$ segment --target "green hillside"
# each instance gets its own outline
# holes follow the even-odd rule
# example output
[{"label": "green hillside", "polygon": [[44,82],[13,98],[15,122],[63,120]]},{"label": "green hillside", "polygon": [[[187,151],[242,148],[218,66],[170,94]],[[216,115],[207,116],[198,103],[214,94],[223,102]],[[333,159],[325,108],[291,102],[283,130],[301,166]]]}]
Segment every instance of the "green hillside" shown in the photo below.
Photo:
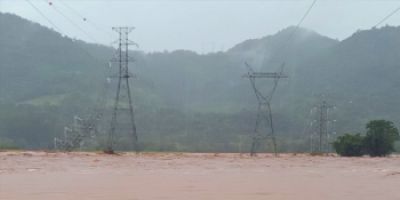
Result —
[{"label": "green hillside", "polygon": [[[184,50],[165,52],[146,53],[138,51],[132,52],[137,61],[130,68],[138,76],[133,82],[133,89],[139,137],[145,148],[153,150],[216,151],[237,151],[239,142],[243,142],[246,149],[254,124],[256,101],[248,80],[241,78],[242,74],[247,73],[243,62],[248,62],[257,70],[276,71],[284,61],[289,79],[281,81],[272,103],[279,142],[281,151],[307,151],[305,126],[313,119],[307,116],[310,110],[319,100],[319,96],[323,94],[329,102],[337,107],[330,116],[337,121],[333,130],[339,133],[362,131],[365,123],[371,119],[382,118],[398,122],[400,111],[396,104],[400,91],[398,91],[400,71],[398,64],[400,60],[400,27],[390,27],[361,31],[342,41],[334,40],[307,29],[298,29],[289,43],[288,40],[295,27],[290,27],[273,35],[245,41],[227,51],[202,55]],[[113,82],[106,84],[106,77],[114,73],[116,69],[108,67],[108,61],[113,55],[114,49],[110,47],[86,43],[63,36],[40,25],[10,14],[0,14],[0,139],[21,148],[52,148],[53,137],[62,135],[63,127],[70,124],[74,115],[84,116],[96,109],[98,99],[105,100],[105,115],[109,115],[109,109],[113,99]],[[260,87],[267,92],[272,83],[260,81]]]}]

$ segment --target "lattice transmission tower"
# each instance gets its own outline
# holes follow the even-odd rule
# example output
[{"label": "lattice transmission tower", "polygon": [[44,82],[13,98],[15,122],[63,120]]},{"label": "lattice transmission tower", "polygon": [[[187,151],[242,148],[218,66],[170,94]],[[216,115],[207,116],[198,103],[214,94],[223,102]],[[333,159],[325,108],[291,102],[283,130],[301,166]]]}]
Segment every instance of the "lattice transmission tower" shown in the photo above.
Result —
[{"label": "lattice transmission tower", "polygon": [[337,120],[330,120],[329,117],[329,113],[332,108],[336,108],[332,105],[328,104],[326,100],[323,100],[315,107],[316,113],[315,117],[317,118],[313,121],[314,129],[315,130],[311,132],[310,140],[311,148],[311,152],[314,153],[328,153],[329,149],[329,142],[330,138],[329,125],[332,121],[333,122]]},{"label": "lattice transmission tower", "polygon": [[89,139],[96,138],[99,132],[97,125],[98,121],[101,120],[101,116],[97,115],[92,115],[87,118],[81,118],[77,116],[74,116],[73,123],[69,126],[64,127],[64,132],[62,138],[56,137],[54,139],[54,150],[72,151],[76,149],[80,149],[85,142]]},{"label": "lattice transmission tower", "polygon": [[[130,88],[130,79],[135,76],[129,72],[129,63],[135,61],[129,55],[129,46],[133,45],[137,47],[137,44],[129,39],[129,33],[135,29],[132,27],[114,27],[111,29],[119,34],[119,38],[116,42],[118,46],[115,57],[111,61],[112,63],[116,63],[118,68],[117,74],[112,77],[117,79],[117,87],[112,114],[110,128],[108,135],[106,147],[104,150],[105,153],[114,153],[114,148],[116,135],[118,129],[122,133],[128,133],[132,138],[132,143],[135,151],[139,151],[138,142],[134,113],[133,102]],[[123,123],[124,120],[127,120],[127,123]],[[123,114],[127,115],[125,119]]]},{"label": "lattice transmission tower", "polygon": [[[284,64],[282,64],[280,72],[255,72],[247,62],[245,64],[248,70],[248,73],[242,76],[249,79],[254,92],[258,102],[258,108],[257,115],[252,142],[250,153],[251,157],[255,155],[260,144],[261,140],[270,139],[272,143],[275,155],[277,155],[277,147],[274,129],[273,122],[271,106],[271,102],[273,95],[276,90],[279,80],[283,78],[288,78],[288,76],[283,73]],[[256,82],[257,79],[273,79],[273,86],[271,90],[268,94],[263,94],[258,88]],[[261,134],[260,130],[263,124],[265,127],[269,127],[269,131],[266,132]]]}]

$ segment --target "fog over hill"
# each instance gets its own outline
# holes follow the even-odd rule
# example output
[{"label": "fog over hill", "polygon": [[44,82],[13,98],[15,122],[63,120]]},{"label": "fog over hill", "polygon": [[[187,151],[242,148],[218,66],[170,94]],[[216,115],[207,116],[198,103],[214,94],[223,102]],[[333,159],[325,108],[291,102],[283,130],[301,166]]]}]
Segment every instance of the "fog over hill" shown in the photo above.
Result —
[{"label": "fog over hill", "polygon": [[[241,134],[250,136],[253,129],[256,106],[256,100],[248,81],[240,76],[246,72],[244,61],[248,63],[258,70],[267,71],[277,71],[283,62],[289,78],[280,82],[272,103],[280,146],[282,151],[307,150],[305,126],[312,120],[308,113],[318,102],[320,95],[324,95],[327,100],[336,107],[331,116],[338,121],[333,128],[338,133],[362,131],[366,122],[371,119],[382,118],[399,122],[400,107],[396,106],[400,95],[399,87],[400,83],[400,27],[389,27],[360,31],[343,41],[339,41],[320,35],[314,31],[301,28],[289,27],[275,34],[257,39],[251,39],[238,44],[227,51],[200,55],[195,52],[183,50],[168,52],[144,53],[140,51],[131,52],[137,61],[130,68],[138,77],[133,82],[133,90],[138,120],[138,133],[144,146],[149,149],[203,151],[235,151]],[[108,68],[108,61],[114,54],[114,48],[74,40],[34,23],[10,14],[0,14],[0,110],[0,139],[15,146],[31,148],[39,148],[50,147],[54,136],[62,135],[63,126],[69,124],[75,114],[84,115],[98,98],[106,98],[111,102],[112,96],[102,94],[106,77],[112,74],[114,69]],[[268,90],[272,83],[268,81],[260,81],[260,86],[264,91]],[[113,87],[112,83],[107,87],[111,95]]]}]

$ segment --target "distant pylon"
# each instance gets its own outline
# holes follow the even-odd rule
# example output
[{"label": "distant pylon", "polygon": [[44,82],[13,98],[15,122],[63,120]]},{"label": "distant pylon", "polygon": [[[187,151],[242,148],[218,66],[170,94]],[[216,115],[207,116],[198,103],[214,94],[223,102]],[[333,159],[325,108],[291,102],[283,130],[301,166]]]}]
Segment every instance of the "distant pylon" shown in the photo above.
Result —
[{"label": "distant pylon", "polygon": [[[117,85],[117,89],[114,104],[111,121],[110,130],[108,134],[107,145],[103,152],[108,153],[114,153],[114,145],[115,141],[116,130],[118,123],[117,117],[121,114],[122,111],[128,111],[128,116],[129,120],[128,124],[128,131],[132,137],[132,140],[135,151],[139,151],[138,143],[138,139],[136,129],[134,114],[133,104],[131,94],[129,81],[133,76],[129,71],[129,62],[134,61],[129,56],[129,46],[132,45],[137,45],[137,44],[129,40],[129,33],[135,28],[131,27],[115,27],[111,28],[119,34],[119,38],[116,42],[118,45],[116,56],[111,61],[118,64],[118,73],[114,77],[118,79]],[[128,101],[123,104],[122,103],[123,100]]]},{"label": "distant pylon", "polygon": [[77,116],[74,116],[73,124],[64,128],[64,134],[62,138],[57,138],[59,137],[54,138],[54,149],[59,150],[68,151],[72,151],[78,148],[81,148],[84,141],[88,139],[89,138],[94,138],[97,136],[98,132],[97,122],[100,120],[100,116],[90,116],[87,118],[83,119]]},{"label": "distant pylon", "polygon": [[[258,109],[256,122],[255,126],[253,139],[250,152],[250,155],[253,156],[256,154],[261,139],[271,139],[273,146],[273,150],[276,156],[277,154],[277,147],[275,135],[274,130],[272,115],[271,104],[272,97],[277,87],[278,83],[281,78],[287,78],[288,76],[283,73],[284,63],[282,66],[280,72],[254,72],[248,63],[245,64],[248,70],[248,73],[242,76],[249,79],[255,94],[258,102]],[[257,88],[256,81],[257,78],[266,78],[273,79],[273,86],[271,90],[268,95],[265,95]],[[270,132],[263,134],[259,132],[260,126],[263,121],[270,129]]]},{"label": "distant pylon", "polygon": [[[328,104],[326,100],[323,100],[315,107],[317,112],[316,114],[315,127],[315,131],[311,132],[310,142],[311,144],[311,149],[312,153],[327,153],[329,149],[329,129],[328,125],[330,121],[329,116],[329,110],[335,106]],[[317,140],[313,139],[316,138]]]}]

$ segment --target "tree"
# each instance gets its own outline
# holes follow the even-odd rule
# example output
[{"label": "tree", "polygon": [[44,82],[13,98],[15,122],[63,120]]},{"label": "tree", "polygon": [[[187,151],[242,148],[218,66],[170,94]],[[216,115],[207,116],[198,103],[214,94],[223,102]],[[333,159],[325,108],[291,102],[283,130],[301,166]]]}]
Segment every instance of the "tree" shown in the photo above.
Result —
[{"label": "tree", "polygon": [[335,150],[339,155],[344,156],[362,156],[364,152],[363,144],[364,140],[364,137],[359,134],[351,135],[353,134],[345,134],[345,135],[338,137],[334,143],[333,142],[333,146]]},{"label": "tree", "polygon": [[399,138],[399,134],[398,129],[394,126],[393,122],[384,120],[373,120],[366,124],[367,132],[364,141],[365,151],[371,156],[384,156],[388,155],[394,151],[394,142]]}]

